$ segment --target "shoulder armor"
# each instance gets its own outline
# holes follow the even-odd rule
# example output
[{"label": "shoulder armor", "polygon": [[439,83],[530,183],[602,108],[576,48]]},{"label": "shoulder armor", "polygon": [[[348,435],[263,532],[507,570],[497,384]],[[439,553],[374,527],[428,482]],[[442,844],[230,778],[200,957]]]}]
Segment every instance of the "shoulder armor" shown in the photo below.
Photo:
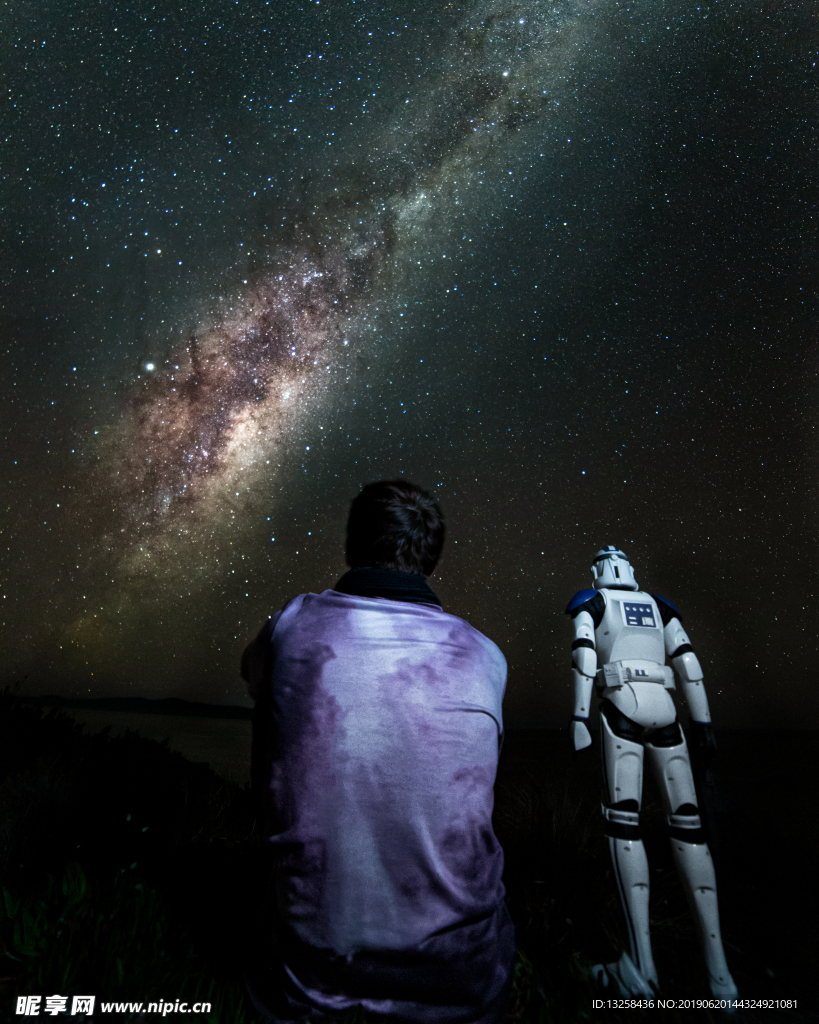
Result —
[{"label": "shoulder armor", "polygon": [[651,597],[657,602],[664,627],[675,617],[682,623],[682,615],[675,605],[669,600],[659,595],[652,594]]},{"label": "shoulder armor", "polygon": [[565,610],[565,614],[570,614],[584,604],[593,598],[598,592],[593,589],[583,589],[575,594],[568,604]]},{"label": "shoulder armor", "polygon": [[575,594],[567,606],[565,612],[575,618],[581,610],[588,611],[592,618],[596,629],[602,620],[606,606],[605,600],[601,593],[594,589],[584,589]]}]

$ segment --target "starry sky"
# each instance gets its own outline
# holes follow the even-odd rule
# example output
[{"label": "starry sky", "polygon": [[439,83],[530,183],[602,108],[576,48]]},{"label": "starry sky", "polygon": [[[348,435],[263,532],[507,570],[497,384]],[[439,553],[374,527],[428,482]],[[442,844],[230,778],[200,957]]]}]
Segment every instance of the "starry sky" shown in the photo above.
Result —
[{"label": "starry sky", "polygon": [[242,702],[237,657],[268,615],[296,593],[328,589],[341,574],[348,503],[364,482],[403,475],[435,492],[448,518],[448,545],[432,583],[448,611],[466,618],[504,650],[510,671],[505,710],[510,726],[559,725],[570,715],[570,631],[562,610],[575,591],[591,585],[590,562],[598,547],[616,543],[629,554],[641,587],[677,602],[704,669],[716,727],[817,727],[819,707],[814,609],[817,472],[816,25],[804,3],[732,0],[478,0],[474,3],[355,0],[251,0],[172,4],[19,0],[4,13],[0,411],[2,607],[0,678],[28,692]]}]

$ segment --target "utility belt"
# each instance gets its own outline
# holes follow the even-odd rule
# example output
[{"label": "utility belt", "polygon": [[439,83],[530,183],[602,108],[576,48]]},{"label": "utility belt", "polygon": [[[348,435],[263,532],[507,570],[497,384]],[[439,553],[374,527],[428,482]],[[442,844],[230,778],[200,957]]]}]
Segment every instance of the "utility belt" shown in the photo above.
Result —
[{"label": "utility belt", "polygon": [[600,689],[611,687],[616,687],[635,682],[646,682],[662,684],[666,689],[675,689],[674,673],[672,668],[652,661],[636,660],[622,660],[608,663],[596,672],[596,686]]}]

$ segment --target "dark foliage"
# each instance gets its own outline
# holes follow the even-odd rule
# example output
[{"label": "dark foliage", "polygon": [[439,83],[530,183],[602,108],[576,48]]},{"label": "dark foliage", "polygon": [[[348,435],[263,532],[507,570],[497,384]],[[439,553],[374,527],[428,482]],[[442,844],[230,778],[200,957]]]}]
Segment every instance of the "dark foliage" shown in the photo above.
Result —
[{"label": "dark foliage", "polygon": [[159,744],[130,733],[112,740],[106,732],[89,736],[61,711],[48,712],[6,696],[0,697],[0,880],[4,896],[1,917],[3,1012],[7,1012],[16,993],[102,993],[105,999],[212,1001],[214,1021],[248,1020],[242,981],[242,936],[246,934],[248,895],[244,887],[253,872],[252,815],[249,793],[218,778],[206,765],[193,764]]},{"label": "dark foliage", "polygon": [[[130,733],[112,739],[106,732],[90,736],[62,711],[52,711],[0,694],[0,1020],[12,1019],[16,994],[95,993],[109,1001],[187,1000],[213,1003],[207,1021],[241,1024],[257,1019],[242,984],[257,867],[251,794],[161,745]],[[591,965],[615,958],[623,944],[619,908],[599,824],[597,765],[593,756],[570,763],[567,751],[544,760],[543,737],[521,734],[504,750],[496,790],[496,830],[505,850],[507,898],[518,931],[519,952],[509,1020],[541,1024],[634,1019],[635,1013],[592,1008],[592,999],[610,997],[592,981]],[[649,803],[643,817],[652,872],[652,933],[664,993],[700,998],[708,992],[693,925],[673,868],[658,810]],[[741,911],[730,903],[751,893],[737,877],[728,891],[725,933],[728,951],[741,991],[763,994],[755,961],[734,943],[731,922]],[[808,1021],[809,1014],[767,1014],[765,1020]],[[691,1020],[686,1012],[663,1010],[664,1021]],[[707,1009],[695,1015],[699,1021],[719,1019]]]}]

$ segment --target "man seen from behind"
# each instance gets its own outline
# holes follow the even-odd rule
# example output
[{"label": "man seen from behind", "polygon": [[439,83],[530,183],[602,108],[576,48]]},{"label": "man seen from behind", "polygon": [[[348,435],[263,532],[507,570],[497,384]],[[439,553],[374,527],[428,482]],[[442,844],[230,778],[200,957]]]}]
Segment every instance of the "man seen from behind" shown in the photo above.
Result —
[{"label": "man seen from behind", "polygon": [[506,680],[506,661],[497,646],[463,620],[446,612],[427,582],[441,555],[445,529],[442,511],[427,492],[403,479],[370,484],[354,499],[349,515],[346,552],[349,569],[330,591],[298,595],[270,619],[242,656],[242,673],[255,700],[254,773],[263,805],[263,834],[269,890],[265,913],[266,939],[247,975],[251,997],[266,1021],[318,1021],[360,1006],[367,1021],[492,1024],[502,1018],[508,996],[515,950],[514,930],[504,902],[502,851],[492,829],[493,792],[502,728],[501,706]]}]

